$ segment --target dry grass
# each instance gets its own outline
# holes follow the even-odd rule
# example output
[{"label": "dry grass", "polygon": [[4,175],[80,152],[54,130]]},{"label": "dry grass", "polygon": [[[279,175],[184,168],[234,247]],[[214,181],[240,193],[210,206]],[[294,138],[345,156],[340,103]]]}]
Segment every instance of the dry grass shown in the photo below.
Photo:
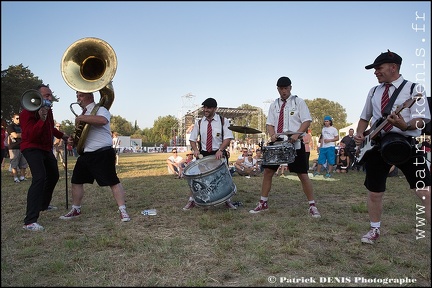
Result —
[{"label": "dry grass", "polygon": [[[46,228],[44,232],[25,231],[21,228],[25,212],[26,194],[30,181],[17,184],[13,182],[7,169],[2,169],[2,226],[1,287],[23,286],[258,286],[401,286],[397,284],[367,283],[354,283],[356,276],[380,282],[386,279],[409,279],[417,283],[402,286],[431,287],[430,266],[430,228],[417,227],[426,231],[426,238],[416,239],[416,217],[418,200],[407,189],[407,184],[403,178],[389,178],[384,208],[382,238],[376,246],[361,244],[359,239],[368,229],[368,217],[365,203],[366,193],[363,183],[364,174],[355,172],[335,176],[339,181],[313,181],[318,207],[323,217],[314,220],[307,215],[307,202],[299,182],[280,177],[274,179],[269,201],[270,211],[263,214],[252,215],[247,211],[254,208],[259,198],[262,177],[247,178],[236,175],[232,178],[238,189],[232,201],[241,201],[244,205],[234,212],[221,206],[183,211],[190,190],[186,180],[179,180],[168,174],[165,163],[168,154],[121,155],[118,173],[127,192],[127,207],[132,220],[127,223],[120,222],[116,205],[109,189],[87,184],[80,218],[67,221],[57,219],[66,212],[65,179],[63,174],[57,186],[52,204],[58,206],[60,210],[42,213],[39,222]],[[157,216],[143,216],[140,211],[153,208],[158,210]],[[268,281],[268,276],[276,276],[276,285]],[[70,172],[76,159],[68,158]],[[312,279],[316,283],[309,283],[306,279]]]}]

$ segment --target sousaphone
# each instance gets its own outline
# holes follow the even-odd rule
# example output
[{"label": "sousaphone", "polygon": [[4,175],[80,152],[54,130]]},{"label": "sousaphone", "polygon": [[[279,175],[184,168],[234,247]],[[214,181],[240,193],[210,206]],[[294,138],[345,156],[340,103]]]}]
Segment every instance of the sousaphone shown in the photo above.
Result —
[{"label": "sousaphone", "polygon": [[[78,40],[69,46],[63,55],[61,62],[61,72],[64,80],[73,90],[88,93],[99,91],[100,95],[100,100],[90,114],[95,115],[100,107],[102,106],[109,110],[114,100],[114,92],[112,84],[112,80],[115,74],[117,66],[117,59],[114,49],[106,42],[98,38],[90,37]],[[90,127],[87,123],[80,122],[76,125],[74,133],[72,134],[74,145],[80,155],[84,152],[84,146]],[[78,117],[71,106],[80,102],[75,102],[70,105],[71,112]]]}]

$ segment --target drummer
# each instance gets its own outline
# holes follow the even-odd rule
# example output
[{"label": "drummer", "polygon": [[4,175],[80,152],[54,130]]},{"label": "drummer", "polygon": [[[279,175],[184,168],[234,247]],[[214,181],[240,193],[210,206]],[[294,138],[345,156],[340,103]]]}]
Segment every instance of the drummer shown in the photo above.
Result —
[{"label": "drummer", "polygon": [[[289,171],[296,173],[301,182],[303,190],[309,203],[308,214],[315,218],[319,218],[320,214],[315,204],[312,184],[307,172],[309,168],[306,162],[306,156],[305,147],[300,136],[302,133],[306,133],[312,121],[309,110],[305,101],[297,96],[291,94],[291,80],[287,77],[280,77],[277,82],[277,89],[280,96],[270,105],[267,122],[266,121],[267,131],[270,136],[270,141],[269,145],[273,145],[277,141],[287,141],[291,142],[296,150],[296,156],[294,162],[288,164]],[[279,164],[274,165],[261,165],[264,167],[263,180],[261,190],[261,197],[258,206],[248,212],[252,213],[258,213],[269,210],[268,199],[274,174],[278,170]],[[288,131],[296,133],[289,134]]]},{"label": "drummer", "polygon": [[[232,131],[228,128],[230,124],[228,119],[216,113],[217,107],[217,101],[213,98],[208,98],[202,103],[203,107],[204,117],[196,120],[190,135],[190,143],[194,155],[197,159],[214,154],[217,159],[225,158],[228,165],[228,155],[226,150],[229,146],[232,139],[234,139]],[[190,191],[188,203],[187,203],[183,210],[189,210],[196,206],[192,193]],[[230,198],[225,203],[227,208],[232,209],[238,208],[232,204]],[[211,138],[207,136],[211,134]]]}]

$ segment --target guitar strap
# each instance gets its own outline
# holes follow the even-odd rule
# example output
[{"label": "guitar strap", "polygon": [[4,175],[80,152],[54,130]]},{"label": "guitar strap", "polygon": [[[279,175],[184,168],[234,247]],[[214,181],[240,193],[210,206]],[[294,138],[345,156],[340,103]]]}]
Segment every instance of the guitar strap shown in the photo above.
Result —
[{"label": "guitar strap", "polygon": [[402,89],[407,82],[407,80],[403,80],[403,81],[399,87],[394,91],[387,105],[384,109],[382,115],[383,117],[387,117],[391,112],[391,108],[392,108],[394,103],[396,99],[400,93]]}]

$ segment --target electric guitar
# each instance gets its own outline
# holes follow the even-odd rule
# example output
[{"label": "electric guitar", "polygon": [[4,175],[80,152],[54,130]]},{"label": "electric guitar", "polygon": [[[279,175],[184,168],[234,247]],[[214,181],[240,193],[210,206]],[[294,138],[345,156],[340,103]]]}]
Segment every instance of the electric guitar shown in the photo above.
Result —
[{"label": "electric guitar", "polygon": [[[365,138],[361,144],[357,148],[356,155],[358,164],[361,165],[365,162],[365,159],[368,153],[369,152],[379,148],[376,141],[379,135],[381,130],[388,124],[388,120],[386,118],[377,126],[378,121],[376,121],[372,127],[364,132]],[[395,114],[399,114],[403,109],[412,107],[414,103],[422,98],[422,94],[418,93],[414,97],[407,100],[395,110]]]}]

